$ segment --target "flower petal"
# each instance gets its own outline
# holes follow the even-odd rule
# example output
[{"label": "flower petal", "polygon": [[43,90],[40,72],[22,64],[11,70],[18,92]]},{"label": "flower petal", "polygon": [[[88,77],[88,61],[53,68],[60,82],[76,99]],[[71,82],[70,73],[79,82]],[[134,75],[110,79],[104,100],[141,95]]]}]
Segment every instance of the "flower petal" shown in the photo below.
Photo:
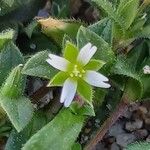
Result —
[{"label": "flower petal", "polygon": [[75,81],[70,78],[68,78],[64,83],[61,95],[60,101],[62,104],[63,102],[65,107],[69,107],[69,106],[71,103],[75,95],[77,88],[77,81]]},{"label": "flower petal", "polygon": [[84,78],[85,81],[91,85],[98,87],[107,88],[111,87],[110,86],[110,84],[104,82],[104,81],[108,81],[108,78],[101,74],[94,71],[87,70],[89,71],[86,71]]},{"label": "flower petal", "polygon": [[82,49],[81,49],[77,58],[77,61],[83,65],[84,66],[88,63],[97,50],[97,47],[95,46],[93,46],[93,48],[91,43],[86,44]]},{"label": "flower petal", "polygon": [[49,54],[49,56],[50,58],[46,60],[50,65],[59,70],[63,71],[67,71],[68,65],[71,63],[69,61],[61,57],[51,54]]}]

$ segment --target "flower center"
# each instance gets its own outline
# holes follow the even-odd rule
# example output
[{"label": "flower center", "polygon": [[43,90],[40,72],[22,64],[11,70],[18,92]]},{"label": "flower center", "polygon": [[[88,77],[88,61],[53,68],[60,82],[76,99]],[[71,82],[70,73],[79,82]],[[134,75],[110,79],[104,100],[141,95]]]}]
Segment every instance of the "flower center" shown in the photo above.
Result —
[{"label": "flower center", "polygon": [[83,75],[85,72],[86,71],[77,65],[74,65],[74,67],[71,73],[70,72],[70,77],[81,77],[79,78],[83,77]]}]

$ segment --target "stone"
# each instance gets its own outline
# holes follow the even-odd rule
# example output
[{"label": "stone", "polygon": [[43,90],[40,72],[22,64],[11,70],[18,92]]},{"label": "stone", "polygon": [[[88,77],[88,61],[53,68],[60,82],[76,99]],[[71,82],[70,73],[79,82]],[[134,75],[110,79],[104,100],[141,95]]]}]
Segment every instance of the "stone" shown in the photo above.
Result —
[{"label": "stone", "polygon": [[108,144],[111,144],[115,142],[115,137],[109,137],[106,139]]},{"label": "stone", "polygon": [[140,106],[139,109],[143,114],[147,114],[148,112],[147,108],[143,106]]},{"label": "stone", "polygon": [[145,129],[138,129],[140,130],[136,130],[134,133],[134,134],[138,140],[145,139],[148,135],[148,131]]},{"label": "stone", "polygon": [[150,118],[145,118],[144,123],[145,121],[145,128],[150,131]]},{"label": "stone", "polygon": [[94,150],[106,150],[108,149],[104,147],[106,146],[102,143],[98,143],[95,148],[96,149],[91,149]]},{"label": "stone", "polygon": [[128,119],[130,119],[132,115],[132,114],[133,113],[128,110],[124,112],[122,116]]},{"label": "stone", "polygon": [[121,146],[124,147],[125,147],[129,144],[135,141],[136,139],[135,135],[134,134],[126,133],[121,133],[123,134],[119,134],[116,138],[116,143]]},{"label": "stone", "polygon": [[146,139],[147,142],[150,142],[150,134]]},{"label": "stone", "polygon": [[123,131],[123,126],[124,126],[122,122],[118,122],[112,126],[109,130],[108,135],[110,136],[114,136],[115,137],[120,134],[123,133],[125,133],[124,129]]},{"label": "stone", "polygon": [[113,143],[111,146],[110,150],[120,150],[119,145],[118,147],[117,143]]},{"label": "stone", "polygon": [[125,124],[125,128],[126,130],[131,132],[137,130],[137,129],[141,129],[143,125],[143,120],[136,119],[135,121],[130,121]]},{"label": "stone", "polygon": [[91,131],[91,128],[85,128],[84,132],[87,134]]},{"label": "stone", "polygon": [[140,105],[140,103],[135,103],[130,106],[129,107],[129,111],[132,112],[136,110],[138,110],[138,109]]}]

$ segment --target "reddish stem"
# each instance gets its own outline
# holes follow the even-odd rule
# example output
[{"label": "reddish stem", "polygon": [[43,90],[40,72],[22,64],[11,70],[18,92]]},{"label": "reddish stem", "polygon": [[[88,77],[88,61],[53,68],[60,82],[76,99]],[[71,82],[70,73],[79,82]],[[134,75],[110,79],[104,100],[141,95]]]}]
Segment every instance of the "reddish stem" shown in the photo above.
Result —
[{"label": "reddish stem", "polygon": [[91,140],[85,148],[85,150],[92,150],[97,144],[99,142],[103,139],[104,136],[110,128],[120,117],[121,116],[122,116],[127,109],[129,104],[128,100],[126,98],[122,98],[121,102],[119,104],[116,109],[111,115],[104,123],[97,132],[96,136],[92,139]]}]

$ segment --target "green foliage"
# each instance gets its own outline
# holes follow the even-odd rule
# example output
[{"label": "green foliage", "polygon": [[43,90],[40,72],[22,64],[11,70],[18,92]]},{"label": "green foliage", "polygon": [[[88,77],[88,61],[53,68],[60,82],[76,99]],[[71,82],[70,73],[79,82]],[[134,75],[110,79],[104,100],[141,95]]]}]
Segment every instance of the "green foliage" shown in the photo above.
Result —
[{"label": "green foliage", "polygon": [[21,73],[22,65],[21,67],[20,65],[15,68],[14,68],[6,80],[6,81],[2,87],[1,86],[0,101],[1,107],[4,109],[12,123],[18,132],[20,131],[28,124],[32,117],[33,113],[33,108],[29,99],[23,96],[22,95],[24,90],[23,90],[25,85],[24,82],[24,80]]},{"label": "green foliage", "polygon": [[22,149],[23,150],[42,150],[48,150],[46,149],[52,150],[57,149],[66,150],[71,148],[75,141],[83,125],[85,117],[84,116],[76,115],[72,114],[69,109],[65,109],[67,110],[63,110],[49,123],[38,132],[34,135],[31,138],[24,146]]},{"label": "green foliage", "polygon": [[21,146],[26,143],[29,138],[44,126],[47,122],[46,120],[47,120],[45,115],[44,113],[40,111],[36,111],[36,112],[33,117],[33,118],[30,122],[22,131],[18,133],[15,129],[12,130],[8,140],[7,141],[5,148],[5,150],[19,150],[23,147]]},{"label": "green foliage", "polygon": [[66,34],[72,38],[75,39],[77,32],[82,23],[74,20],[59,20],[51,18],[47,18],[49,19],[42,19],[38,21],[42,28],[42,32],[47,36],[54,40],[59,46],[61,46],[63,39],[64,35]]},{"label": "green foliage", "polygon": [[55,75],[57,71],[56,70],[55,71],[53,67],[49,66],[47,62],[46,61],[46,60],[48,57],[49,52],[47,51],[44,51],[40,52],[36,54],[27,61],[22,71],[22,73],[27,75],[40,77],[44,78],[49,79]]},{"label": "green foliage", "polygon": [[111,45],[112,43],[112,37],[113,39],[112,34],[112,22],[109,18],[105,18],[99,21],[94,24],[90,25],[88,28],[92,31],[99,35],[100,36],[107,42]]},{"label": "green foliage", "polygon": [[112,24],[113,32],[113,46],[115,49],[128,46],[128,45],[136,39],[143,38],[149,38],[149,25],[145,25],[145,23],[148,18],[145,14],[144,11],[144,9],[142,9],[142,6],[148,7],[148,4],[144,4],[147,2],[142,2],[144,3],[140,5],[140,1],[138,0],[121,0],[118,5],[114,5],[114,7],[111,5],[113,4],[108,1],[110,0],[92,0],[95,4],[96,2],[97,7],[104,10],[110,19]]},{"label": "green foliage", "polygon": [[124,27],[124,29],[128,29],[130,27],[134,20],[137,14],[139,5],[139,0],[129,0],[127,1],[123,0],[118,7],[117,14],[118,12],[118,17],[119,15],[122,21],[123,21],[122,23]]},{"label": "green foliage", "polygon": [[[33,19],[38,13],[39,9],[45,10],[49,9],[48,2],[44,8],[45,1],[41,0],[29,0],[25,1],[17,0],[0,0],[0,35],[0,114],[0,136],[9,136],[5,149],[6,150],[41,150],[81,150],[83,145],[78,144],[78,136],[87,118],[94,116],[102,122],[106,119],[110,112],[114,111],[122,97],[127,99],[127,103],[148,98],[150,98],[150,80],[149,73],[144,74],[144,66],[150,66],[150,13],[149,0],[139,1],[141,0],[92,0],[93,4],[101,11],[100,16],[100,20],[91,25],[87,26],[82,22],[75,20],[69,20],[67,17],[71,18],[70,5],[67,0],[53,0],[50,14],[56,18],[51,17],[47,19]],[[72,65],[70,65],[67,73],[62,71],[58,72],[45,61],[49,58],[48,54],[56,53],[59,55],[63,54],[63,57],[71,62],[74,67],[75,64],[82,65],[76,62],[79,50],[89,42],[97,47],[97,51],[93,58],[89,63],[85,65],[83,69],[88,70],[99,71],[103,74],[107,74],[108,82],[113,86],[109,90],[93,88],[81,78],[76,78],[78,83],[77,88],[77,94],[69,109],[59,108],[61,107],[55,99],[59,95],[58,90],[53,89],[54,100],[47,103],[48,95],[42,102],[46,106],[40,111],[39,100],[45,94],[46,90],[36,91],[32,96],[30,86],[33,81],[33,77],[40,78],[45,81],[51,80],[48,86],[62,86],[70,74]],[[145,142],[140,142],[129,145],[126,150],[142,149],[144,150],[149,149],[149,143]],[[33,113],[32,101],[38,105],[37,110]],[[15,129],[12,130],[10,136],[11,124]],[[48,119],[50,116],[54,116],[53,120]],[[33,98],[30,102],[29,96]],[[58,18],[62,18],[60,21]]]},{"label": "green foliage", "polygon": [[12,41],[13,35],[14,32],[11,30],[9,30],[3,34],[0,35],[0,71],[1,69],[0,74],[0,84],[1,86],[4,80],[5,80],[12,68],[18,65],[18,64],[22,64],[23,62],[23,57],[19,50],[16,46]]},{"label": "green foliage", "polygon": [[125,149],[128,150],[139,150],[143,149],[144,150],[149,150],[150,148],[150,143],[148,142],[137,142],[132,144],[131,144]]},{"label": "green foliage", "polygon": [[114,61],[114,54],[111,48],[107,42],[102,38],[95,33],[88,29],[82,26],[81,26],[79,30],[78,29],[77,40],[77,44],[79,49],[83,47],[86,43],[90,42],[98,48],[98,49],[96,53],[94,56],[94,58],[102,60],[105,62],[110,62]]},{"label": "green foliage", "polygon": [[[142,98],[144,94],[146,98],[146,92],[148,95],[147,88],[149,87],[146,83],[146,82],[148,83],[149,82],[148,75],[144,75],[143,71],[143,67],[146,65],[149,65],[149,55],[150,57],[149,48],[147,42],[142,42],[141,44],[130,51],[127,56],[119,57],[118,58],[112,70],[113,74],[115,74],[123,76],[129,78],[124,82],[125,88],[125,95],[131,98],[129,99],[132,100],[136,100]],[[143,49],[145,49],[145,50],[143,53]]]}]

